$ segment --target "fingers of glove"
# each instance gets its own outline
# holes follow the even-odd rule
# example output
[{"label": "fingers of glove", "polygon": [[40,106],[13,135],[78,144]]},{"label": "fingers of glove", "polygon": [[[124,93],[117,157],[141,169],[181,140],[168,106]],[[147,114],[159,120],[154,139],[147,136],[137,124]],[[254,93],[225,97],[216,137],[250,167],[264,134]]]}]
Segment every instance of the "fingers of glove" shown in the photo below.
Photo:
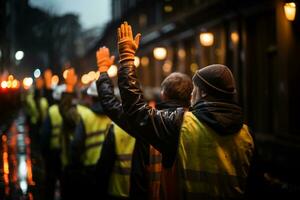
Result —
[{"label": "fingers of glove", "polygon": [[115,56],[111,56],[110,58],[111,64],[113,64],[115,59]]},{"label": "fingers of glove", "polygon": [[124,37],[128,38],[126,37],[128,37],[127,31],[127,27],[128,25],[126,21],[124,23]]},{"label": "fingers of glove", "polygon": [[125,36],[125,28],[123,23],[121,26],[121,38],[122,40]]},{"label": "fingers of glove", "polygon": [[105,47],[102,48],[103,52],[103,56],[108,57],[109,57],[109,49]]},{"label": "fingers of glove", "polygon": [[129,38],[133,39],[132,29],[130,25],[128,25],[128,34]]},{"label": "fingers of glove", "polygon": [[118,37],[118,41],[120,41],[122,37],[121,34],[121,28],[118,28],[118,34],[117,32]]},{"label": "fingers of glove", "polygon": [[135,40],[136,47],[138,48],[140,40],[141,35],[139,32],[135,37],[134,41]]}]

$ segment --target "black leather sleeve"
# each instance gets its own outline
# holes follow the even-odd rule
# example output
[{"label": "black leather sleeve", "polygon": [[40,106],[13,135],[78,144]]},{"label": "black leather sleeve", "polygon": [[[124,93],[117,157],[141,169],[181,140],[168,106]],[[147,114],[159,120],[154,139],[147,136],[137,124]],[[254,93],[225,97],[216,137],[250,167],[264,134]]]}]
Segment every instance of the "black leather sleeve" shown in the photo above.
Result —
[{"label": "black leather sleeve", "polygon": [[157,110],[149,107],[144,99],[143,94],[140,88],[140,85],[135,72],[135,67],[131,65],[121,66],[118,71],[118,83],[120,91],[122,102],[123,109],[126,115],[128,122],[132,129],[136,130],[141,138],[149,143],[165,155],[168,154],[173,156],[176,155],[180,130],[183,119],[184,112],[184,108],[179,108],[174,111],[162,110]]},{"label": "black leather sleeve", "polygon": [[137,136],[136,132],[131,129],[129,125],[122,107],[121,101],[115,96],[113,88],[113,84],[107,73],[105,72],[106,73],[101,73],[99,78],[96,83],[97,87],[97,90],[102,107],[103,108],[106,115],[116,124],[132,136],[137,137]]}]

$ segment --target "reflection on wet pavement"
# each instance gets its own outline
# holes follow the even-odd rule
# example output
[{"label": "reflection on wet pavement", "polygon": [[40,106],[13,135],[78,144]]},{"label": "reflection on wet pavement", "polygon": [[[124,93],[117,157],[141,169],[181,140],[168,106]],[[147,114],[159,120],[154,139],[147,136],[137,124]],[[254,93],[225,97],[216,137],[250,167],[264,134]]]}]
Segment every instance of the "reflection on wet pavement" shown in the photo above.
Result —
[{"label": "reflection on wet pavement", "polygon": [[[0,197],[4,197],[5,200],[26,199],[31,200],[35,199],[39,199],[37,194],[34,194],[34,191],[38,191],[35,187],[36,185],[33,179],[31,154],[30,149],[31,145],[27,127],[26,127],[24,114],[21,111],[16,118],[7,132],[1,133],[1,151],[2,155],[1,178],[0,190],[1,192]],[[38,161],[41,158],[37,158]]]}]

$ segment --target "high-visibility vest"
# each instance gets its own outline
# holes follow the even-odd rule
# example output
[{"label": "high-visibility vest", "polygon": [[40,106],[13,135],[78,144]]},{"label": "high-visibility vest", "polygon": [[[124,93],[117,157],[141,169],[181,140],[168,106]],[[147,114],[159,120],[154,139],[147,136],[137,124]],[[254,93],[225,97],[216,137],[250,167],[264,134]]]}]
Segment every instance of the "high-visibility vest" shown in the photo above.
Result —
[{"label": "high-visibility vest", "polygon": [[109,195],[117,197],[128,197],[129,195],[130,182],[131,164],[132,153],[133,153],[135,143],[135,139],[129,135],[123,130],[121,128],[114,124],[115,147],[116,158],[112,174],[110,178],[108,191]]},{"label": "high-visibility vest", "polygon": [[95,114],[92,110],[88,108],[83,106],[79,106],[79,113],[83,122],[85,130],[86,135],[85,142],[85,150],[81,158],[82,161],[85,166],[95,165],[97,162],[100,156],[102,149],[102,147],[103,143],[111,125],[111,120],[105,115],[99,115]]},{"label": "high-visibility vest", "polygon": [[48,102],[46,98],[45,97],[41,97],[37,103],[39,104],[37,105],[34,99],[34,95],[30,93],[26,97],[26,109],[30,117],[30,121],[32,124],[36,124],[39,120],[40,118],[42,121],[46,118],[48,111]]},{"label": "high-visibility vest", "polygon": [[[72,130],[72,132],[66,132],[68,131],[64,129],[63,131],[64,131],[62,135],[61,133],[61,146],[62,144],[61,153],[61,160],[62,166],[63,168],[70,164],[70,149],[71,149],[70,145],[74,137],[74,131],[76,130]],[[86,110],[84,109],[86,108],[80,105],[77,105],[76,108],[77,111],[80,116],[80,112],[82,112],[82,110]]]},{"label": "high-visibility vest", "polygon": [[61,147],[61,141],[60,143],[62,127],[63,120],[61,114],[60,116],[59,108],[57,104],[53,104],[49,109],[49,116],[51,123],[51,129],[52,127],[50,142],[50,149],[60,149]]},{"label": "high-visibility vest", "polygon": [[158,151],[152,146],[150,144],[149,149],[149,182],[150,180],[149,189],[149,199],[155,200],[155,199],[159,200],[161,195],[160,193],[161,187],[161,181],[162,163],[162,154]]},{"label": "high-visibility vest", "polygon": [[243,125],[240,131],[235,134],[227,135],[221,135],[216,132],[205,124],[200,122],[191,112],[187,112],[186,111],[181,129],[178,149],[179,153],[178,164],[178,169],[180,173],[180,184],[182,189],[183,199],[228,199],[241,197],[245,191],[246,179],[248,175],[250,165],[250,161],[253,154],[254,145],[253,140],[246,125]]},{"label": "high-visibility vest", "polygon": [[[82,155],[81,160],[85,166],[94,165],[97,161],[99,159],[102,148],[102,146],[106,133],[108,132],[111,121],[108,117],[104,116],[98,116],[92,111],[86,107],[81,105],[77,105],[76,108],[79,115],[84,124],[86,133],[85,148],[84,154]],[[66,133],[62,134],[62,149],[61,156],[62,166],[64,167],[70,164],[70,146],[66,145],[70,145],[74,137],[74,132],[70,133]]]}]

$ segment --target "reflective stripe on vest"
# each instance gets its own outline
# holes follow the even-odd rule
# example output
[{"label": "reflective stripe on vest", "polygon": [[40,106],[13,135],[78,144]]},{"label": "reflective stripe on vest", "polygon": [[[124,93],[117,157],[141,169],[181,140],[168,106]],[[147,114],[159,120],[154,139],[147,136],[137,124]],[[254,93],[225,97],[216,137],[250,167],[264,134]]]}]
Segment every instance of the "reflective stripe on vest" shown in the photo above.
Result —
[{"label": "reflective stripe on vest", "polygon": [[149,165],[150,177],[149,175],[150,183],[150,190],[149,195],[150,195],[149,199],[160,199],[160,193],[161,181],[162,163],[162,156],[160,152],[156,150],[153,146],[150,145],[149,149],[150,147],[149,153],[150,151],[149,160]]},{"label": "reflective stripe on vest", "polygon": [[78,104],[77,108],[83,122],[85,130],[86,135],[85,142],[85,149],[84,154],[83,154],[81,159],[84,165],[86,166],[95,165],[97,162],[100,156],[102,149],[102,145],[109,130],[111,123],[111,121],[107,116],[103,115],[99,115],[95,114],[92,110],[86,107],[79,105]]},{"label": "reflective stripe on vest", "polygon": [[59,108],[57,104],[53,104],[49,109],[49,115],[51,123],[52,130],[51,134],[50,143],[50,149],[60,149],[61,147],[60,138],[61,140],[62,123],[63,121],[61,116],[59,112]]},{"label": "reflective stripe on vest", "polygon": [[238,133],[229,135],[222,135],[218,134],[208,126],[202,123],[190,112],[186,112],[184,118],[181,130],[178,150],[179,152],[179,168],[181,175],[181,188],[183,188],[184,199],[196,199],[235,198],[241,197],[245,191],[246,177],[247,179],[251,159],[254,147],[253,140],[245,124]]},{"label": "reflective stripe on vest", "polygon": [[121,128],[114,124],[115,146],[115,150],[117,157],[116,161],[115,162],[113,171],[110,179],[108,191],[110,195],[117,197],[128,197],[129,195],[130,180],[131,164],[132,153],[133,153],[135,143],[135,139],[129,135],[123,130]]}]

